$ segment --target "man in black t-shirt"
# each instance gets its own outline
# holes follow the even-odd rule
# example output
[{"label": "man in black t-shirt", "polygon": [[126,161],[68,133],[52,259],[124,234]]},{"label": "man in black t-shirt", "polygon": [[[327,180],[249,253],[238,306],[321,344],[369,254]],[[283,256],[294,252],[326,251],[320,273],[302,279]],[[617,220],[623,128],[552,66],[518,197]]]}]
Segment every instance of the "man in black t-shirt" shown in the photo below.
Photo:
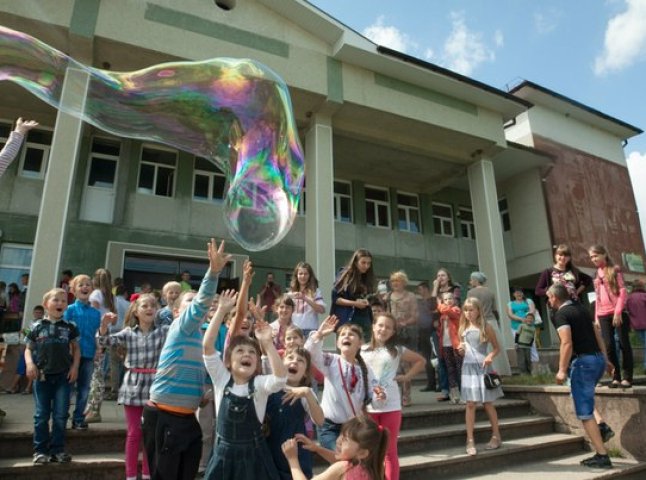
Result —
[{"label": "man in black t-shirt", "polygon": [[582,465],[592,468],[612,468],[612,464],[605,448],[600,430],[594,417],[594,400],[595,388],[608,366],[612,370],[612,365],[608,363],[604,343],[591,315],[580,303],[572,301],[566,287],[560,284],[554,284],[547,291],[548,302],[555,311],[554,320],[560,339],[559,369],[556,378],[558,384],[564,383],[567,378],[569,369],[572,396],[577,417],[582,421],[585,430],[596,452],[594,456],[582,461]]}]

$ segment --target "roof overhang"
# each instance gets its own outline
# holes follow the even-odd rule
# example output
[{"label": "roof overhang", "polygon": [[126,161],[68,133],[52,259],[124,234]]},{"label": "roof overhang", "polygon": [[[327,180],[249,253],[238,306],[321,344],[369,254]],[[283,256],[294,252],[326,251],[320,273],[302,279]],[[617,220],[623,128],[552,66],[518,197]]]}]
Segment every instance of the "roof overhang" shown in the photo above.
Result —
[{"label": "roof overhang", "polygon": [[527,80],[512,89],[510,93],[535,104],[543,106],[552,110],[608,132],[624,140],[643,133],[641,129],[606,114],[551,90]]}]

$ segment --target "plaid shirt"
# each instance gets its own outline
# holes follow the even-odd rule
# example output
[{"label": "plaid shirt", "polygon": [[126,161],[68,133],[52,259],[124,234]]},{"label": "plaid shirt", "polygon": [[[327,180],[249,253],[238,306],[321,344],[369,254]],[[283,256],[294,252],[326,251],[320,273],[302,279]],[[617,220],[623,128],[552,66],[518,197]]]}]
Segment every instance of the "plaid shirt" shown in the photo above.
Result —
[{"label": "plaid shirt", "polygon": [[[118,403],[133,406],[143,406],[148,401],[150,388],[154,379],[158,362],[168,331],[169,326],[154,327],[146,334],[138,326],[125,328],[119,332],[109,335],[99,336],[99,344],[103,346],[110,345],[121,345],[126,347],[127,351],[124,364],[127,370],[119,390]],[[146,369],[150,372],[137,372],[132,369]]]}]

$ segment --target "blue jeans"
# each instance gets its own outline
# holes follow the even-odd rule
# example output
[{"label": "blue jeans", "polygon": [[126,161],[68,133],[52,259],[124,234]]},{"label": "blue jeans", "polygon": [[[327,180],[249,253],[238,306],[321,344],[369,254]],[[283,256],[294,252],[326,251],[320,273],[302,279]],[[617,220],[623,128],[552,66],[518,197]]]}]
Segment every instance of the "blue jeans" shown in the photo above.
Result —
[{"label": "blue jeans", "polygon": [[634,330],[637,335],[641,341],[642,345],[645,349],[643,353],[643,367],[646,371],[646,330]]},{"label": "blue jeans", "polygon": [[588,354],[581,355],[574,359],[570,367],[571,392],[574,403],[575,411],[578,419],[583,420],[593,419],[595,388],[598,382],[602,377],[606,367],[606,362],[602,353]]},{"label": "blue jeans", "polygon": [[94,367],[94,362],[93,358],[82,358],[81,357],[76,385],[77,394],[75,408],[73,414],[73,424],[80,424],[84,422],[85,418],[85,411],[88,399]]},{"label": "blue jeans", "polygon": [[336,451],[336,441],[340,434],[341,428],[341,424],[334,423],[327,419],[325,419],[323,424],[319,427],[317,427],[317,435],[320,445],[329,450]]},{"label": "blue jeans", "polygon": [[[68,418],[70,389],[70,385],[67,379],[67,373],[62,374],[46,375],[44,380],[33,380],[33,393],[35,402],[34,427],[34,452],[53,455],[64,452],[66,422]],[[50,436],[49,424],[50,416],[52,420],[52,430]]]}]

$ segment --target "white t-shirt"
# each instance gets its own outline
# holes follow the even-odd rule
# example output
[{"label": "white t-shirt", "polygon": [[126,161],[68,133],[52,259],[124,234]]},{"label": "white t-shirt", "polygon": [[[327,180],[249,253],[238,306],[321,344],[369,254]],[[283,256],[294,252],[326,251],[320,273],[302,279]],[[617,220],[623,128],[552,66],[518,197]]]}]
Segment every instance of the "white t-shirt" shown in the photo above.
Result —
[{"label": "white t-shirt", "polygon": [[[323,374],[325,379],[321,405],[325,417],[335,423],[340,424],[360,414],[366,394],[364,389],[363,374],[358,363],[349,363],[339,355],[322,351],[322,341],[313,339],[313,333],[306,341],[305,347],[311,354],[312,362]],[[372,389],[377,385],[377,381],[369,365],[367,365],[368,379],[368,397],[372,399]],[[351,387],[352,370],[357,379],[355,386]],[[344,385],[348,388],[347,394]]]},{"label": "white t-shirt", "polygon": [[361,354],[367,364],[374,374],[378,385],[384,388],[386,395],[386,400],[381,400],[373,399],[372,403],[368,405],[367,412],[384,412],[397,411],[401,410],[401,399],[398,384],[395,380],[402,355],[406,348],[398,345],[396,358],[392,356],[385,347],[382,347],[371,350],[368,345],[363,345]]},{"label": "white t-shirt", "polygon": [[90,305],[95,301],[98,305],[98,309],[101,313],[101,317],[109,311],[105,304],[104,296],[101,290],[96,289],[91,292],[89,297]]},{"label": "white t-shirt", "polygon": [[[286,377],[277,377],[273,375],[257,375],[254,379],[254,387],[255,391],[253,399],[258,420],[261,422],[264,420],[268,396],[273,393],[280,391],[286,384]],[[217,415],[224,393],[225,388],[231,377],[229,370],[225,367],[217,352],[211,355],[204,355],[204,360],[206,368],[212,380],[214,391],[215,410]],[[234,383],[230,390],[232,394],[242,397],[247,396],[249,391],[248,383],[240,384]]]}]

